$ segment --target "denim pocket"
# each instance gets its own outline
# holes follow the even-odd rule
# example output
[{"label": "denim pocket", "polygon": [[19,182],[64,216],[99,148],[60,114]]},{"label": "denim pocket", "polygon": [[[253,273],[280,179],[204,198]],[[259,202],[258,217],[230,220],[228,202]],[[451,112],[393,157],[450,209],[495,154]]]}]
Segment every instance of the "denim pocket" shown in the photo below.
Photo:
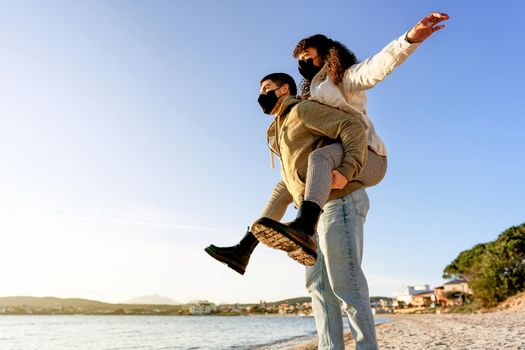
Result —
[{"label": "denim pocket", "polygon": [[355,214],[363,218],[366,218],[367,213],[369,209],[369,199],[367,194],[365,190],[364,189],[360,189],[350,194],[351,197],[354,205]]}]

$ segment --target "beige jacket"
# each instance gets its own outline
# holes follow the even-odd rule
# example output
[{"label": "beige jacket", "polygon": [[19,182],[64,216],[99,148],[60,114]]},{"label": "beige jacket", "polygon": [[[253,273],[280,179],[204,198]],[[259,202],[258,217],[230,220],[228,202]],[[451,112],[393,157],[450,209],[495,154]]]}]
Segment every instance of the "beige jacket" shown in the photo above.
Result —
[{"label": "beige jacket", "polygon": [[314,101],[303,101],[291,96],[285,99],[273,122],[267,131],[270,150],[280,158],[282,179],[297,205],[303,200],[308,162],[308,157],[311,152],[334,142],[341,142],[345,153],[341,165],[336,169],[349,179],[349,183],[341,190],[332,190],[329,200],[342,197],[364,186],[360,183],[352,180],[361,170],[366,161],[367,153],[367,127],[359,115],[350,114]]},{"label": "beige jacket", "polygon": [[381,156],[387,156],[386,148],[382,140],[376,132],[373,124],[367,115],[366,106],[366,95],[364,90],[371,88],[386,78],[393,70],[407,59],[416,49],[420,44],[410,44],[406,39],[406,33],[401,36],[384,47],[380,52],[369,58],[348,68],[344,74],[343,80],[337,85],[334,84],[328,75],[328,65],[325,65],[317,75],[313,78],[310,88],[311,95],[310,99],[314,100],[350,113],[360,115],[368,128],[368,143],[371,149]]}]

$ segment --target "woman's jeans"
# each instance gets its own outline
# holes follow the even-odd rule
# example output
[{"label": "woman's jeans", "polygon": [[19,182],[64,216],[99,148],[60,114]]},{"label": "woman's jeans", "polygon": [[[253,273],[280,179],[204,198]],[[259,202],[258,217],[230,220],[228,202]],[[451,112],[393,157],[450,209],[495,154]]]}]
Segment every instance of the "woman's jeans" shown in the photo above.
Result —
[{"label": "woman's jeans", "polygon": [[369,206],[369,200],[365,190],[360,189],[344,197],[329,201],[325,205],[318,226],[318,255],[316,265],[306,268],[306,286],[312,299],[312,304],[319,340],[319,350],[331,349],[344,350],[342,309],[346,314],[349,320],[351,331],[356,342],[356,350],[378,349],[374,321],[370,304],[367,282],[361,267],[363,243],[363,227]]}]

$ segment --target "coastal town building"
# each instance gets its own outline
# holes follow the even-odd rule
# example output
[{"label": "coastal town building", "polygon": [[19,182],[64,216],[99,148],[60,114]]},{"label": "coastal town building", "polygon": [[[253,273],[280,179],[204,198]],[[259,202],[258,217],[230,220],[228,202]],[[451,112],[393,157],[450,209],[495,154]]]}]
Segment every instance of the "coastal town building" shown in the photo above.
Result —
[{"label": "coastal town building", "polygon": [[464,303],[469,301],[472,294],[472,291],[466,280],[455,279],[432,289],[427,285],[407,286],[403,291],[393,294],[393,307],[398,309],[403,308],[417,307],[418,308],[426,307],[447,306],[461,305]]},{"label": "coastal town building", "polygon": [[435,307],[436,305],[436,296],[433,290],[429,291],[425,291],[417,293],[412,296],[412,303],[411,301],[412,306],[417,307]]},{"label": "coastal town building", "polygon": [[472,291],[468,284],[469,283],[465,280],[456,279],[451,281],[444,284],[444,288],[445,292],[454,291],[458,291],[462,292],[466,294],[472,294]]},{"label": "coastal town building", "polygon": [[441,306],[446,306],[461,305],[469,300],[470,296],[472,295],[472,291],[468,284],[465,280],[456,279],[435,288],[434,289],[437,304]]},{"label": "coastal town building", "polygon": [[429,285],[417,285],[413,286],[408,286],[403,289],[403,291],[393,294],[393,306],[396,308],[402,308],[414,305],[413,304],[413,297],[416,295],[430,292],[434,293],[433,292]]},{"label": "coastal town building", "polygon": [[279,314],[282,315],[292,314],[295,313],[295,307],[296,306],[285,303],[279,305]]},{"label": "coastal town building", "polygon": [[209,314],[216,311],[216,309],[217,309],[215,304],[207,301],[199,301],[197,302],[189,305],[189,314],[194,315],[200,315]]}]

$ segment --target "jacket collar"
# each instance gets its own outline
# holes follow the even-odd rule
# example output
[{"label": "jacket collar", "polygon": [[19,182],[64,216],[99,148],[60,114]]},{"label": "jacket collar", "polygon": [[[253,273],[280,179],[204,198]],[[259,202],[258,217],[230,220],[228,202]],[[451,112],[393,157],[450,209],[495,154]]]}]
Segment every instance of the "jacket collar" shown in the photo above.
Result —
[{"label": "jacket collar", "polygon": [[314,77],[310,83],[310,93],[317,86],[322,82],[325,81],[328,75],[329,71],[328,63],[325,63],[325,64],[320,70]]},{"label": "jacket collar", "polygon": [[279,118],[288,113],[291,108],[300,102],[302,101],[293,96],[289,96],[287,97],[286,97],[275,116],[267,131],[267,133],[268,137],[275,136],[276,133],[275,126]]},{"label": "jacket collar", "polygon": [[285,98],[278,111],[277,110],[276,118],[279,118],[284,115],[288,113],[290,109],[291,108],[298,103],[302,101],[293,96],[289,96]]}]

